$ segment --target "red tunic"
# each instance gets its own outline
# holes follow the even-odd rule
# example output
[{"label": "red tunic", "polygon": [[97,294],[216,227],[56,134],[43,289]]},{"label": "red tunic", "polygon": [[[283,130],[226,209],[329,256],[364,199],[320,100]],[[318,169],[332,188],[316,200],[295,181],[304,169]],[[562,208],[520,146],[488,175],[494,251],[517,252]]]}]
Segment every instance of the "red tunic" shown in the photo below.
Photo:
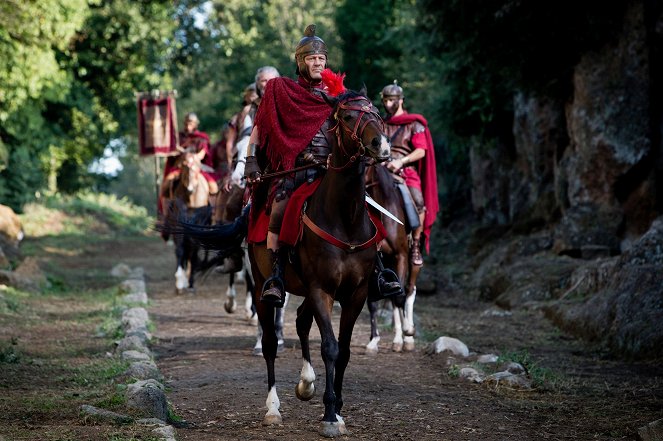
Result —
[{"label": "red tunic", "polygon": [[[420,179],[422,193],[426,210],[424,222],[424,230],[426,250],[428,253],[430,246],[429,239],[432,226],[436,219],[439,208],[437,181],[437,177],[434,148],[431,135],[427,125],[427,121],[422,115],[411,113],[406,113],[392,117],[384,121],[388,125],[392,125],[399,126],[418,122],[424,126],[424,131],[414,134],[410,140],[412,147],[426,150],[426,155],[414,164]],[[408,167],[404,171],[407,179]],[[415,180],[413,176],[410,176],[410,181]]]},{"label": "red tunic", "polygon": [[[180,145],[182,148],[195,147],[196,152],[205,151],[205,155],[201,162],[206,165],[213,168],[213,160],[210,148],[210,138],[206,133],[199,131],[195,131],[188,134],[180,133]],[[176,164],[177,156],[169,156],[166,162],[164,170],[164,179],[170,175],[179,175],[180,169],[174,165]],[[203,171],[202,173],[209,182],[216,182],[218,178],[215,173],[207,172]]]}]

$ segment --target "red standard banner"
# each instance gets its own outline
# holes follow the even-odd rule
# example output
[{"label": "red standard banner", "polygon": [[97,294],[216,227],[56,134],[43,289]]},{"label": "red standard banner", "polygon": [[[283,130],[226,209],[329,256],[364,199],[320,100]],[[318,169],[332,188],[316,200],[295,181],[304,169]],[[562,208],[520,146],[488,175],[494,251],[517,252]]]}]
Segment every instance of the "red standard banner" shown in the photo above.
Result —
[{"label": "red standard banner", "polygon": [[168,92],[161,92],[157,93],[142,93],[137,95],[137,105],[140,155],[170,156],[180,153],[177,149],[178,139],[177,116],[174,93]]}]

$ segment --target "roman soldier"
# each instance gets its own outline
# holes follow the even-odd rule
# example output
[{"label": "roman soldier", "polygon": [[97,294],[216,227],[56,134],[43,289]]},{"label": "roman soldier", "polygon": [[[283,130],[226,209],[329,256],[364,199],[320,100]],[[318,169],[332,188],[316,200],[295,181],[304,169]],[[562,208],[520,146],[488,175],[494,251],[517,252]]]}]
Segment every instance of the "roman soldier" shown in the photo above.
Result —
[{"label": "roman soldier", "polygon": [[[246,159],[245,175],[250,183],[258,182],[262,171],[271,172],[284,171],[313,163],[325,164],[331,151],[330,116],[332,109],[322,96],[328,91],[322,80],[327,63],[327,47],[324,41],[315,34],[316,29],[313,24],[306,28],[304,37],[297,44],[295,52],[297,81],[284,77],[275,78],[267,82],[257,113]],[[286,175],[280,179],[274,179],[270,184],[265,204],[269,213],[269,223],[267,237],[267,247],[272,253],[273,275],[264,283],[261,301],[278,305],[285,295],[283,276],[287,255],[280,245],[279,236],[286,206],[292,192],[306,181],[311,182],[323,173],[323,167],[313,167]],[[254,190],[253,209],[260,204],[260,198]]]},{"label": "roman soldier", "polygon": [[[201,163],[207,166],[207,170],[201,171],[209,184],[210,200],[212,200],[218,192],[217,177],[213,170],[213,160],[210,149],[210,140],[208,135],[204,132],[198,130],[199,120],[195,113],[191,112],[186,114],[184,121],[184,131],[179,133],[179,148],[186,150],[192,150],[196,152]],[[179,177],[180,171],[176,164],[177,160],[177,156],[169,156],[166,162],[164,170],[164,176],[161,187],[159,206],[161,212],[163,205],[161,198],[167,198],[169,189],[173,181]]]},{"label": "roman soldier", "polygon": [[423,257],[421,251],[421,240],[423,235],[426,250],[429,252],[430,231],[438,213],[439,207],[437,189],[437,180],[434,149],[430,132],[426,120],[421,114],[409,113],[405,110],[403,89],[395,82],[382,88],[381,95],[382,103],[387,115],[385,122],[386,132],[391,141],[392,160],[386,164],[388,169],[402,177],[409,190],[419,215],[419,226],[413,230],[410,252],[410,260],[415,265],[423,265]]}]

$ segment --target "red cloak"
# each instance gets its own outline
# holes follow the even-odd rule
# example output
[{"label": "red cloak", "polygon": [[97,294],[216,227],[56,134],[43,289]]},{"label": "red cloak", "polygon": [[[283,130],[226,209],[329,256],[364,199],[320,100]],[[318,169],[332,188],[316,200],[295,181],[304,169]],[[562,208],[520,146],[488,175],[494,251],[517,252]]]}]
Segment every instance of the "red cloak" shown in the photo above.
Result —
[{"label": "red cloak", "polygon": [[266,152],[271,166],[272,171],[288,170],[293,168],[297,155],[305,149],[324,122],[330,116],[332,109],[329,104],[317,94],[312,93],[292,79],[285,77],[271,79],[267,84],[256,115],[255,123],[258,127],[260,136],[259,143],[262,148],[267,148]]},{"label": "red cloak", "polygon": [[[411,113],[405,113],[397,116],[393,116],[385,121],[386,124],[397,125],[405,125],[416,121],[422,124],[426,130],[421,134],[423,138],[416,141],[417,147],[421,145],[425,146],[426,154],[423,158],[415,163],[418,172],[421,179],[422,187],[422,192],[426,209],[423,232],[425,237],[425,247],[427,252],[430,253],[430,233],[432,226],[436,219],[439,208],[436,166],[434,148],[431,135],[426,120],[422,115]],[[413,136],[416,138],[419,134]]]}]

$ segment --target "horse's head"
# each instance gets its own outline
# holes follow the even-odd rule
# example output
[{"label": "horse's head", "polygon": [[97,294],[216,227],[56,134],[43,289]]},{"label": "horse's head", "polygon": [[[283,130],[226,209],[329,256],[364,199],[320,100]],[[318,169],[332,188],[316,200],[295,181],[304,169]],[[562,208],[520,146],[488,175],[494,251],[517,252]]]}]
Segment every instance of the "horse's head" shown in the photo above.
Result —
[{"label": "horse's head", "polygon": [[387,160],[390,156],[390,142],[384,131],[384,124],[377,109],[366,96],[365,88],[359,92],[349,91],[334,99],[330,99],[329,103],[334,106],[333,117],[336,123],[334,128],[339,146],[342,152],[353,162],[361,156],[367,155],[379,161]]},{"label": "horse's head", "polygon": [[188,151],[181,154],[178,162],[181,171],[180,176],[180,183],[189,193],[193,193],[196,189],[201,176],[201,162],[196,153]]}]

